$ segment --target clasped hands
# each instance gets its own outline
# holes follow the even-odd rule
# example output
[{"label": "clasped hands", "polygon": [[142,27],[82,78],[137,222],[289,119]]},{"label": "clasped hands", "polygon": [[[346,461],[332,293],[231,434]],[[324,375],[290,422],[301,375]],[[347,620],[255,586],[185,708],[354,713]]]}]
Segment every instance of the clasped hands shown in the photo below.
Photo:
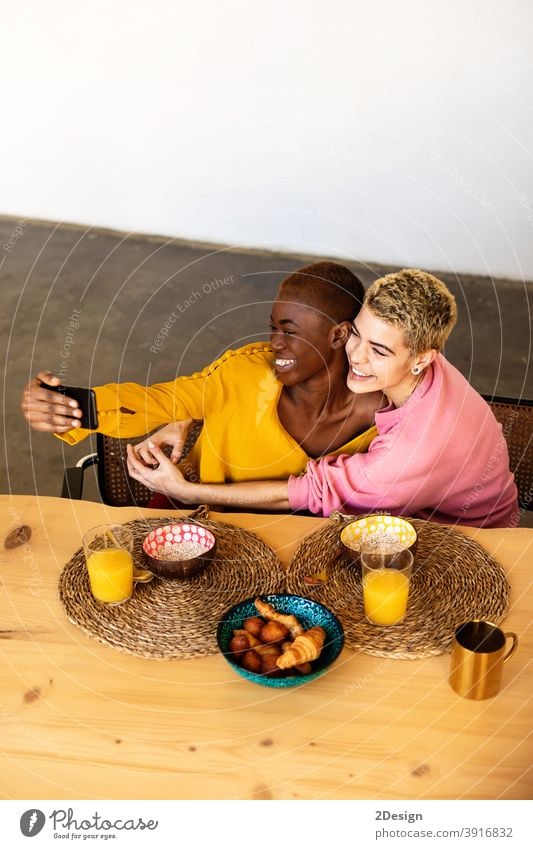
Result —
[{"label": "clasped hands", "polygon": [[151,457],[150,466],[139,456],[138,457],[131,443],[127,445],[127,465],[130,476],[138,481],[150,490],[162,493],[170,497],[175,498],[184,503],[195,503],[195,499],[193,494],[194,484],[186,480],[181,471],[151,439],[142,444],[149,450]]},{"label": "clasped hands", "polygon": [[[169,424],[135,446],[127,445],[127,462],[129,474],[149,489],[177,499],[185,503],[195,503],[192,492],[193,484],[185,479],[181,471],[176,465],[181,456],[192,418]],[[171,447],[170,458],[163,452],[162,447]]]}]

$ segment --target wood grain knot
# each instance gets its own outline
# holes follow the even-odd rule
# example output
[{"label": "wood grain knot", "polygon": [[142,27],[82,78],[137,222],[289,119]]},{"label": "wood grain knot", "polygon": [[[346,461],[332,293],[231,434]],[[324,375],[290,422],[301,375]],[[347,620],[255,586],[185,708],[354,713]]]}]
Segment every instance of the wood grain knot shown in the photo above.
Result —
[{"label": "wood grain knot", "polygon": [[0,639],[4,639],[6,640],[13,639],[17,632],[13,630],[0,630]]},{"label": "wood grain knot", "polygon": [[258,784],[252,791],[252,798],[255,800],[269,800],[273,799],[272,795],[269,788],[263,784]]},{"label": "wood grain knot", "polygon": [[266,738],[260,741],[260,745],[265,747],[269,747],[273,745],[273,740],[269,738]]},{"label": "wood grain knot", "polygon": [[39,687],[34,687],[24,693],[23,698],[24,703],[31,703],[37,700],[41,697],[41,691]]},{"label": "wood grain knot", "polygon": [[7,535],[4,541],[4,547],[9,550],[12,550],[29,542],[32,533],[31,528],[27,525],[20,525],[11,530]]},{"label": "wood grain knot", "polygon": [[417,767],[411,771],[411,774],[416,777],[421,777],[428,774],[430,771],[430,766],[426,764],[422,764]]}]

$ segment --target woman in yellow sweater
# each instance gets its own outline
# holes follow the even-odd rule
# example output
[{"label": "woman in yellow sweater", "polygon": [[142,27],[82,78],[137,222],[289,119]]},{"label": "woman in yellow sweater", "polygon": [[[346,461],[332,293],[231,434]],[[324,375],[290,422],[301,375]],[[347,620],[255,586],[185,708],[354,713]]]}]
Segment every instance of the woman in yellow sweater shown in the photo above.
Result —
[{"label": "woman in yellow sweater", "polygon": [[[203,419],[202,433],[184,465],[188,477],[204,482],[218,483],[280,478],[303,471],[309,459],[329,454],[352,453],[366,450],[375,433],[374,414],[384,400],[380,392],[357,399],[346,387],[347,364],[344,349],[351,321],[358,311],[364,294],[362,285],[349,269],[335,263],[323,262],[304,267],[283,280],[272,311],[270,344],[257,343],[226,353],[201,372],[169,382],[146,387],[134,383],[112,384],[95,388],[100,432],[120,438],[139,436],[167,423],[187,419]],[[25,417],[35,429],[53,432],[68,443],[75,444],[91,433],[79,427],[80,412],[75,402],[43,388],[41,382],[57,385],[60,381],[44,371],[25,388],[22,405]],[[181,440],[166,428],[162,434],[151,437],[159,446]],[[137,447],[138,456],[149,461],[146,442]]]}]

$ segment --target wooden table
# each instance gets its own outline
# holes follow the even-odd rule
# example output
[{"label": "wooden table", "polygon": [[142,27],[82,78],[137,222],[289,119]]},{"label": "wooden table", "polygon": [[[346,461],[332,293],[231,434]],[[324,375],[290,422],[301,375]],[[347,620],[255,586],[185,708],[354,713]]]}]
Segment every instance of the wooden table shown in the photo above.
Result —
[{"label": "wooden table", "polygon": [[[532,792],[531,697],[533,692],[531,619],[532,615],[533,530],[524,529],[480,531],[466,528],[506,569],[512,585],[511,608],[504,627],[520,634],[520,649],[504,668],[504,685],[499,695],[487,701],[470,701],[457,696],[448,685],[448,655],[415,661],[389,661],[345,649],[330,673],[306,687],[280,691],[252,685],[235,675],[220,656],[186,661],[154,661],[129,656],[95,642],[69,623],[57,597],[58,575],[78,546],[85,529],[105,521],[123,522],[141,516],[140,510],[50,498],[0,496],[2,537],[18,523],[30,524],[33,534],[29,545],[10,551],[1,548],[0,669],[1,799],[418,799],[528,799]],[[212,516],[257,531],[287,564],[299,540],[325,520],[298,517],[233,514]],[[144,510],[141,515],[158,515],[158,511]]]}]

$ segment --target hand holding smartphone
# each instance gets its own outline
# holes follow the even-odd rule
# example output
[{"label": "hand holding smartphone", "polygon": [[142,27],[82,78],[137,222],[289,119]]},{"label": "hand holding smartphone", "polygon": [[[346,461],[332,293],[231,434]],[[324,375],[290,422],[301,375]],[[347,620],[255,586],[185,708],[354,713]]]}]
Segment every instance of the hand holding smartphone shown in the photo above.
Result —
[{"label": "hand holding smartphone", "polygon": [[98,427],[98,419],[96,403],[96,396],[94,390],[88,388],[64,386],[52,386],[41,381],[42,387],[47,390],[57,392],[76,401],[82,413],[82,417],[80,421],[82,428],[94,430]]}]

